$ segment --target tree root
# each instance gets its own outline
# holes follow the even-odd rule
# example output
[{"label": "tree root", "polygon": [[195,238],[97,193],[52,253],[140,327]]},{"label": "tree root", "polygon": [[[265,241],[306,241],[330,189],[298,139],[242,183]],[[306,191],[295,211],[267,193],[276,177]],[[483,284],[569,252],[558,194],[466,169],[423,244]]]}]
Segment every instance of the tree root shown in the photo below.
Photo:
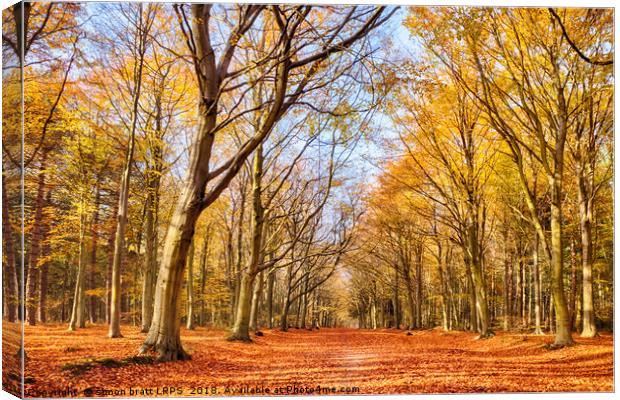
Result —
[{"label": "tree root", "polygon": [[114,334],[110,335],[109,333],[108,338],[123,338],[123,335],[121,334]]},{"label": "tree root", "polygon": [[555,350],[562,349],[562,348],[574,346],[576,344],[573,342],[569,343],[553,343],[545,344],[543,347],[548,350]]},{"label": "tree root", "polygon": [[482,334],[476,337],[475,340],[482,340],[489,339],[495,336],[495,334],[493,331],[489,330],[484,334]]},{"label": "tree root", "polygon": [[246,343],[251,343],[253,342],[249,335],[247,336],[239,334],[231,334],[225,339],[228,341],[238,341]]},{"label": "tree root", "polygon": [[191,356],[185,351],[180,343],[174,344],[166,344],[170,341],[159,341],[155,344],[152,344],[145,342],[141,347],[138,352],[138,354],[146,354],[152,351],[158,353],[157,362],[182,361],[191,360]]}]

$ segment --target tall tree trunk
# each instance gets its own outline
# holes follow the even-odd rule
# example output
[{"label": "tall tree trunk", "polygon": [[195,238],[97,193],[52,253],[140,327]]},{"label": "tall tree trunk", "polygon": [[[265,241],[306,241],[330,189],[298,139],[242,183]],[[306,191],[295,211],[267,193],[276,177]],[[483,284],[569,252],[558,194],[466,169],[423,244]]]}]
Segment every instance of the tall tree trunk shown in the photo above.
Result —
[{"label": "tall tree trunk", "polygon": [[256,331],[258,328],[258,318],[260,307],[260,299],[262,295],[263,283],[263,273],[261,272],[255,280],[254,288],[252,298],[251,310],[250,315],[250,324],[249,329]]},{"label": "tall tree trunk", "polygon": [[475,294],[475,302],[477,321],[479,328],[478,330],[482,339],[490,336],[493,334],[490,330],[488,316],[488,311],[485,285],[480,265],[472,265],[472,270]]},{"label": "tall tree trunk", "polygon": [[312,324],[311,329],[318,329],[319,325],[319,317],[320,297],[318,293],[315,296],[313,308],[312,320]]},{"label": "tall tree trunk", "polygon": [[291,293],[293,276],[293,263],[287,269],[287,284],[285,300],[280,319],[280,330],[284,332],[288,331],[288,316],[289,310],[291,303]]},{"label": "tall tree trunk", "polygon": [[[242,271],[243,253],[242,249],[243,239],[245,213],[246,193],[246,186],[243,180],[240,191],[240,204],[239,219],[237,227],[236,242],[236,259],[234,273],[234,295],[233,297],[234,301],[232,317],[236,324],[237,314],[240,306],[239,301],[241,295],[240,292],[242,285]],[[249,296],[245,296],[246,299]]]},{"label": "tall tree trunk", "polygon": [[233,208],[230,227],[227,231],[226,235],[225,252],[226,275],[227,279],[227,284],[230,296],[229,297],[229,321],[234,322],[234,318],[236,299],[235,276],[233,269],[234,260],[233,259],[233,236],[232,229],[234,214],[234,208]]},{"label": "tall tree trunk", "polygon": [[235,322],[228,339],[233,340],[250,341],[249,333],[250,327],[250,312],[251,312],[254,283],[261,263],[263,258],[263,253],[262,249],[264,229],[264,211],[261,198],[262,194],[263,156],[263,145],[259,144],[254,152],[254,156],[252,172],[252,215],[251,246],[249,264],[247,268],[243,271],[241,281],[235,316]]},{"label": "tall tree trunk", "polygon": [[149,210],[153,207],[150,196],[147,199],[147,213],[145,221],[145,242],[146,240],[145,251],[144,276],[142,288],[141,321],[141,333],[147,333],[152,320],[153,310],[154,275],[156,271],[156,257],[157,249],[155,224],[152,210]]},{"label": "tall tree trunk", "polygon": [[593,255],[592,234],[593,204],[593,200],[589,192],[586,179],[581,172],[579,175],[578,196],[580,216],[580,225],[582,249],[582,316],[581,320],[582,324],[582,329],[581,336],[591,338],[597,335],[595,319],[593,296],[593,284],[592,277]]},{"label": "tall tree trunk", "polygon": [[528,329],[531,327],[533,319],[533,272],[530,268],[527,274],[527,316],[526,325]]},{"label": "tall tree trunk", "polygon": [[[91,244],[88,285],[90,290],[96,289],[96,284],[95,279],[97,267],[97,247],[99,227],[99,216],[100,194],[99,183],[95,190],[95,198],[93,214],[91,225]],[[96,313],[97,301],[96,296],[90,295],[88,301],[90,323],[96,323]]]},{"label": "tall tree trunk", "polygon": [[364,318],[363,312],[362,309],[363,308],[359,301],[356,302],[358,321],[358,329],[365,329]]},{"label": "tall tree trunk", "polygon": [[471,266],[471,262],[466,258],[465,263],[466,270],[467,288],[467,292],[469,304],[469,330],[473,331],[477,331],[477,321],[476,298],[476,294],[475,285],[473,279],[473,275]]},{"label": "tall tree trunk", "polygon": [[552,188],[551,193],[551,288],[553,296],[556,325],[556,335],[554,345],[559,346],[571,345],[573,342],[571,334],[569,315],[564,293],[563,274],[562,212],[561,205],[561,177],[554,177],[551,183]]},{"label": "tall tree trunk", "polygon": [[416,324],[415,322],[416,328],[422,328],[422,288],[423,280],[422,263],[423,257],[424,247],[421,242],[416,250],[416,312],[415,316]]},{"label": "tall tree trunk", "polygon": [[[519,240],[517,251],[517,257],[516,284],[516,303],[515,308],[517,320],[522,322],[523,314],[523,292],[524,288],[523,275],[523,267],[522,246]],[[517,322],[517,326],[520,324]]]},{"label": "tall tree trunk", "polygon": [[577,272],[575,243],[574,238],[571,237],[570,254],[570,280],[570,284],[569,305],[568,303],[569,310],[569,314],[570,330],[573,331],[575,326],[576,305],[577,285]]},{"label": "tall tree trunk", "polygon": [[394,328],[400,329],[401,319],[400,311],[399,290],[399,274],[397,266],[395,266],[395,273],[394,280],[395,278],[394,287],[393,299],[394,321]]},{"label": "tall tree trunk", "polygon": [[408,311],[410,319],[407,329],[413,329],[417,328],[416,321],[417,316],[416,313],[416,306],[414,296],[414,290],[411,278],[410,267],[407,260],[403,257],[401,257],[403,264],[403,277],[405,282],[407,303]]},{"label": "tall tree trunk", "polygon": [[193,237],[196,222],[200,214],[200,202],[202,189],[193,184],[194,180],[191,173],[185,185],[180,197],[180,202],[175,210],[167,231],[158,275],[154,301],[154,308],[153,319],[146,339],[140,351],[143,353],[151,349],[158,352],[161,360],[165,361],[189,359],[189,355],[183,350],[180,339],[180,319],[178,315],[178,302],[181,286],[183,282],[183,274],[191,241]]},{"label": "tall tree trunk", "polygon": [[[40,268],[39,281],[39,298],[37,320],[42,323],[47,323],[47,301],[48,279],[49,266],[47,261],[44,261]],[[49,242],[45,241],[42,246],[42,257],[46,260],[51,251]],[[47,238],[50,228],[50,221],[48,220],[44,223],[43,230],[43,236]],[[51,190],[48,190],[46,198],[46,206],[51,205]]]},{"label": "tall tree trunk", "polygon": [[111,215],[115,217],[111,224],[111,228],[109,234],[107,246],[107,251],[108,257],[106,269],[106,324],[110,324],[111,310],[111,306],[112,300],[111,301],[112,282],[112,268],[114,257],[114,249],[117,225],[115,221],[118,213],[118,192],[113,200],[114,207]]},{"label": "tall tree trunk", "polygon": [[129,185],[134,146],[134,137],[132,134],[128,149],[120,187],[118,211],[117,218],[116,233],[115,237],[112,267],[111,294],[110,319],[108,337],[113,338],[118,338],[123,337],[120,330],[121,308],[121,277],[122,256],[125,249],[125,233],[127,221],[129,189]]},{"label": "tall tree trunk", "polygon": [[298,292],[296,295],[297,308],[295,316],[295,325],[296,329],[299,329],[299,322],[301,310],[302,301],[301,297],[303,296],[302,288],[298,286]]},{"label": "tall tree trunk", "polygon": [[[537,233],[545,255],[550,264],[551,276],[551,289],[548,321],[555,334],[555,340],[553,346],[559,347],[573,344],[569,323],[569,313],[564,293],[563,274],[562,215],[561,205],[563,160],[563,142],[560,137],[556,146],[556,151],[554,155],[556,174],[547,176],[551,193],[550,215],[551,235],[550,245],[542,226],[535,201],[528,187],[521,160],[519,166],[520,182],[526,194],[526,202],[532,217],[532,221]],[[555,321],[555,329],[551,322],[553,310]]]},{"label": "tall tree trunk", "polygon": [[[376,294],[373,293],[372,299],[371,302],[371,326],[373,330],[376,330],[378,326],[377,305],[377,301]],[[375,284],[373,281],[373,286],[375,286]],[[376,291],[376,286],[375,289]]]},{"label": "tall tree trunk", "polygon": [[535,329],[534,334],[539,335],[543,335],[542,329],[541,288],[540,269],[538,252],[539,250],[539,239],[535,232],[534,234],[534,241],[532,257],[533,259],[534,281],[534,292],[535,300],[534,304],[535,322]]},{"label": "tall tree trunk", "polygon": [[210,230],[207,226],[207,231],[203,243],[203,247],[201,251],[200,270],[201,276],[200,285],[201,307],[200,321],[201,325],[206,326],[206,301],[205,297],[206,293],[205,291],[206,287],[207,271],[207,262],[209,254],[209,248]]},{"label": "tall tree trunk", "polygon": [[194,318],[193,305],[194,301],[193,278],[194,244],[193,239],[190,246],[188,258],[187,279],[187,306],[188,304],[187,315],[186,328],[189,330],[193,330],[194,326],[193,322]]},{"label": "tall tree trunk", "polygon": [[440,289],[440,300],[442,320],[442,327],[444,331],[448,331],[449,329],[448,296],[446,287],[447,283],[444,274],[445,269],[444,258],[443,251],[443,247],[438,242],[438,273]]},{"label": "tall tree trunk", "polygon": [[[547,166],[550,191],[550,197],[551,247],[550,253],[551,273],[551,289],[553,297],[556,328],[554,346],[564,346],[573,344],[570,326],[570,318],[565,298],[563,278],[564,267],[563,250],[562,206],[563,188],[564,157],[569,117],[563,87],[557,86],[557,92],[558,114],[555,126],[555,134],[556,138],[553,156],[554,166],[553,173],[549,173],[551,169]],[[557,66],[553,70],[557,83],[561,80]],[[547,152],[546,148],[540,151]]]},{"label": "tall tree trunk", "polygon": [[522,284],[521,297],[521,302],[522,306],[521,311],[522,326],[525,330],[528,328],[527,315],[527,290],[528,290],[527,286],[528,282],[527,277],[527,270],[525,266],[525,262],[522,262],[522,267],[521,271],[522,273],[521,280]]},{"label": "tall tree trunk", "polygon": [[[218,197],[214,196],[207,201],[203,197],[209,177],[209,172],[206,168],[215,137],[210,133],[215,126],[215,116],[210,113],[210,105],[201,100],[200,107],[200,125],[198,133],[198,140],[193,143],[187,176],[184,181],[183,188],[178,200],[165,237],[155,293],[153,320],[147,336],[140,350],[141,354],[152,349],[159,353],[159,359],[165,361],[189,359],[190,357],[182,347],[180,337],[180,320],[178,314],[178,296],[183,280],[183,274],[189,248],[194,234],[196,222],[203,209],[213,202]],[[197,20],[196,23],[201,24],[205,22]]]},{"label": "tall tree trunk", "polygon": [[139,23],[135,26],[137,39],[136,48],[136,65],[133,70],[132,105],[127,148],[124,169],[122,175],[119,193],[119,199],[116,234],[112,267],[112,279],[110,320],[108,336],[112,338],[122,337],[120,329],[121,309],[121,274],[122,258],[125,247],[125,233],[127,222],[130,180],[135,148],[135,136],[138,120],[138,112],[142,82],[142,74],[146,49],[146,41],[149,33],[150,23],[144,20],[143,5],[138,3]]},{"label": "tall tree trunk", "polygon": [[37,186],[32,234],[30,245],[29,257],[26,274],[26,320],[29,325],[35,325],[36,321],[38,300],[37,289],[39,270],[39,259],[41,255],[41,243],[44,239],[43,234],[43,214],[45,190],[45,174],[48,151],[44,149],[41,155]]},{"label": "tall tree trunk", "polygon": [[[40,269],[39,282],[39,286],[40,290],[38,308],[38,313],[37,318],[38,322],[43,323],[47,323],[47,299],[48,279],[49,267],[46,262],[46,264],[42,265]],[[45,251],[47,245],[43,245],[44,249],[44,253],[49,254],[49,251]]]},{"label": "tall tree trunk", "polygon": [[65,269],[65,273],[63,274],[62,295],[60,322],[63,323],[66,321],[67,317],[66,312],[67,314],[67,306],[68,298],[70,290],[70,275],[69,271],[70,267],[66,260],[63,266]]},{"label": "tall tree trunk", "polygon": [[308,307],[308,299],[309,295],[308,290],[309,282],[309,278],[306,274],[306,276],[304,280],[303,295],[301,299],[303,303],[302,304],[301,319],[299,328],[304,329],[306,328],[307,309]]},{"label": "tall tree trunk", "polygon": [[290,306],[290,293],[285,299],[284,305],[282,311],[280,319],[280,329],[283,333],[288,331],[288,317]]},{"label": "tall tree trunk", "polygon": [[275,276],[276,272],[271,270],[268,274],[267,295],[267,321],[269,329],[273,329],[274,320],[273,315],[273,296],[275,280]]},{"label": "tall tree trunk", "polygon": [[158,242],[157,237],[157,226],[159,210],[159,195],[160,175],[161,171],[156,167],[149,178],[149,184],[147,197],[145,223],[145,269],[142,293],[142,308],[141,312],[142,316],[141,332],[146,333],[149,329],[152,321],[153,311],[153,299],[156,276]]},{"label": "tall tree trunk", "polygon": [[511,330],[511,290],[512,286],[511,277],[511,261],[509,256],[508,243],[508,230],[509,229],[505,228],[503,249],[504,253],[503,259],[504,263],[504,330]]},{"label": "tall tree trunk", "polygon": [[249,342],[251,339],[249,335],[249,329],[251,306],[253,283],[254,279],[249,273],[243,273],[241,280],[238,303],[238,307],[234,317],[236,317],[234,325],[228,340],[236,340]]},{"label": "tall tree trunk", "polygon": [[13,239],[13,230],[11,225],[11,221],[9,209],[9,203],[6,191],[8,177],[3,173],[2,192],[2,232],[3,250],[4,256],[3,260],[5,263],[3,282],[6,289],[5,301],[8,305],[7,310],[7,318],[9,322],[15,322],[18,316],[19,300],[17,295],[19,285],[17,277],[17,267],[16,263],[17,259]]},{"label": "tall tree trunk", "polygon": [[449,259],[449,252],[447,248],[444,249],[437,227],[436,207],[433,211],[433,223],[432,228],[437,250],[437,257],[438,273],[440,288],[440,298],[442,318],[442,326],[445,332],[450,329],[449,300],[449,285],[447,277],[448,271],[447,271]]},{"label": "tall tree trunk", "polygon": [[78,269],[74,293],[74,296],[69,329],[71,331],[84,327],[84,276],[86,264],[85,234],[86,228],[86,217],[83,211],[84,208],[82,203],[80,215],[78,265]]},{"label": "tall tree trunk", "polygon": [[492,335],[489,325],[487,296],[486,293],[486,287],[482,267],[483,261],[482,246],[480,242],[479,221],[479,212],[470,205],[470,219],[466,237],[468,242],[468,248],[465,252],[469,255],[467,258],[471,265],[471,276],[472,276],[475,306],[475,312],[471,311],[476,317],[476,321],[473,325],[475,330],[477,326],[481,338],[486,338]]}]

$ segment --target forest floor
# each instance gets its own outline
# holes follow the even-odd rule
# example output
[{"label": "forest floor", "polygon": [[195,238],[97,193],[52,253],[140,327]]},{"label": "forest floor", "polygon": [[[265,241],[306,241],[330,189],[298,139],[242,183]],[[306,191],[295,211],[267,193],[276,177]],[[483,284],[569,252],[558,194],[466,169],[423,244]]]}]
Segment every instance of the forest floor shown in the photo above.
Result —
[{"label": "forest floor", "polygon": [[[605,333],[594,339],[582,339],[576,336],[577,346],[548,351],[544,345],[553,341],[552,335],[540,336],[501,332],[489,340],[476,340],[473,333],[435,330],[413,331],[410,335],[398,330],[321,329],[313,331],[293,329],[286,333],[275,330],[267,330],[251,344],[226,341],[224,330],[198,328],[193,331],[182,330],[182,338],[185,348],[192,356],[192,361],[145,364],[127,358],[135,355],[144,338],[137,327],[122,326],[123,339],[108,339],[106,326],[93,326],[69,333],[65,325],[26,326],[25,348],[27,356],[25,377],[28,397],[54,397],[54,390],[73,390],[79,396],[93,397],[119,395],[126,397],[168,395],[207,395],[216,390],[219,395],[255,394],[256,389],[269,389],[269,394],[292,394],[302,388],[327,388],[341,394],[416,393],[613,391],[613,335]],[[15,330],[5,321],[3,329]]]}]

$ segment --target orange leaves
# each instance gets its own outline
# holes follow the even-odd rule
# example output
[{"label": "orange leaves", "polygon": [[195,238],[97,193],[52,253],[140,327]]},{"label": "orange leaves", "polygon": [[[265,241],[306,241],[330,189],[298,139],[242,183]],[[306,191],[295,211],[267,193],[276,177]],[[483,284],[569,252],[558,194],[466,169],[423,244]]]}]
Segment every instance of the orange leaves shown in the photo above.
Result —
[{"label": "orange leaves", "polygon": [[91,368],[77,376],[61,371],[62,364],[82,362],[89,359],[102,360],[110,357],[118,361],[135,352],[141,342],[142,336],[135,327],[124,327],[125,339],[101,339],[106,329],[99,325],[75,333],[67,333],[64,326],[26,326],[26,351],[29,356],[25,375],[31,378],[27,390],[76,389],[82,394],[85,389],[95,387],[119,390],[154,388],[151,396],[165,387],[175,387],[181,396],[201,395],[192,392],[192,388],[216,387],[220,395],[226,395],[226,387],[262,386],[272,388],[291,385],[314,387],[318,386],[359,387],[359,394],[398,393],[442,393],[552,391],[608,391],[613,389],[613,337],[606,333],[595,339],[576,339],[579,345],[554,351],[544,350],[543,344],[552,340],[551,336],[527,336],[500,332],[496,337],[486,340],[474,340],[475,333],[445,332],[438,330],[415,331],[408,337],[403,331],[390,329],[368,330],[322,328],[318,331],[292,330],[287,333],[266,330],[263,337],[255,337],[253,344],[233,343],[225,341],[225,331],[200,328],[194,331],[183,331],[182,336],[193,357],[192,361],[154,364],[129,362],[121,366],[111,362],[93,362]]}]

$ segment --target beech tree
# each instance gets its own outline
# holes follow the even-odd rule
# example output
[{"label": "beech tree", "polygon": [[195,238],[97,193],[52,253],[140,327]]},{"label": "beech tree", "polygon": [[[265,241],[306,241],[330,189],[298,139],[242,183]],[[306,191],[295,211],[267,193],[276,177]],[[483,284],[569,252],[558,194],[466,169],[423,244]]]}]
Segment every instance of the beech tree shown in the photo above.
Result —
[{"label": "beech tree", "polygon": [[20,330],[19,321],[42,326],[28,329],[38,333],[61,323],[78,336],[93,332],[111,337],[138,331],[146,334],[139,350],[165,361],[189,359],[180,337],[219,331],[227,340],[262,343],[266,327],[284,337],[296,329],[343,328],[392,329],[392,334],[409,335],[421,329],[463,330],[458,336],[485,339],[502,330],[501,335],[549,335],[550,348],[572,345],[575,332],[589,338],[611,328],[613,312],[613,12],[603,9],[495,9],[471,7],[408,8],[402,18],[392,18],[397,8],[377,6],[336,6],[217,4],[137,4],[129,5],[28,3],[3,10],[3,315],[9,329]]},{"label": "beech tree", "polygon": [[[147,333],[152,320],[154,291],[157,275],[157,260],[159,240],[161,189],[163,176],[172,168],[174,160],[168,160],[172,154],[170,142],[175,139],[172,134],[177,127],[177,120],[186,115],[189,107],[187,99],[190,93],[190,82],[186,65],[176,56],[163,49],[175,41],[164,29],[169,19],[163,19],[164,22],[156,20],[156,25],[151,32],[155,44],[164,52],[163,56],[154,50],[151,56],[146,58],[145,79],[140,103],[141,113],[144,117],[141,141],[138,145],[139,158],[144,162],[143,178],[145,182],[146,190],[144,233],[145,244],[144,273],[142,292],[142,331]],[[162,17],[163,11],[157,15]]]},{"label": "beech tree", "polygon": [[[385,8],[381,7],[375,11],[353,8],[349,15],[331,25],[325,24],[327,30],[318,35],[312,34],[314,26],[306,26],[313,7],[269,7],[249,5],[236,6],[236,17],[218,62],[213,44],[211,26],[215,21],[211,19],[212,5],[192,4],[190,18],[184,6],[175,7],[193,61],[200,90],[199,109],[200,126],[191,147],[191,157],[184,187],[167,232],[155,296],[153,323],[141,351],[152,349],[159,353],[161,359],[172,360],[189,358],[180,342],[177,297],[188,250],[199,214],[217,199],[237,173],[246,159],[270,133],[275,125],[298,100],[321,70],[320,64],[331,56],[348,48],[386,20],[390,14],[384,15]],[[236,51],[259,16],[270,12],[276,22],[276,38],[263,57],[253,62],[270,66],[268,79],[272,81],[273,101],[260,107],[268,110],[257,132],[232,157],[215,167],[211,166],[215,135],[240,116],[253,110],[238,110],[234,103],[229,113],[218,113],[220,103],[236,93],[242,93],[255,82],[245,80],[249,65],[238,65],[232,61]],[[328,45],[313,53],[303,53],[302,49],[312,48],[311,43],[328,38]],[[367,18],[356,28],[356,14]],[[342,40],[338,35],[349,30],[353,31]]]},{"label": "beech tree", "polygon": [[[567,139],[572,122],[569,117],[577,104],[571,101],[574,87],[567,84],[574,76],[579,56],[559,46],[563,36],[556,34],[556,28],[549,21],[549,13],[543,12],[525,15],[521,10],[506,12],[495,11],[468,13],[455,9],[445,11],[444,15],[457,22],[456,28],[463,33],[464,56],[459,56],[458,61],[442,48],[445,37],[438,36],[430,45],[441,61],[459,76],[461,81],[477,99],[483,107],[491,125],[506,143],[513,157],[530,212],[530,217],[540,238],[541,246],[551,264],[554,307],[556,314],[556,347],[572,344],[568,310],[563,288],[562,202]],[[542,226],[533,196],[524,169],[524,158],[529,155],[539,163],[547,178],[551,197],[551,234],[549,239]],[[465,62],[478,72],[478,81],[468,81],[460,62]],[[531,51],[518,44],[524,42],[530,43],[546,56],[536,58]],[[490,72],[499,65],[506,71],[502,76]],[[487,17],[488,25],[472,25],[473,21],[479,22]],[[559,68],[560,60],[566,64],[566,68]],[[471,23],[464,22],[466,18],[471,18]],[[549,75],[539,73],[549,70]]]},{"label": "beech tree", "polygon": [[127,214],[130,178],[135,148],[135,139],[138,122],[139,105],[143,78],[143,71],[147,49],[150,43],[150,32],[156,12],[157,6],[148,4],[145,11],[142,3],[129,6],[119,6],[120,13],[125,16],[127,23],[126,29],[130,30],[130,36],[133,40],[129,44],[134,63],[129,90],[131,94],[130,117],[126,126],[128,133],[128,142],[125,159],[125,164],[121,179],[117,222],[112,269],[111,304],[109,328],[108,336],[112,338],[121,337],[120,326],[120,318],[121,262],[124,249],[125,231],[127,220]]},{"label": "beech tree", "polygon": [[[30,85],[37,86],[51,72],[54,76],[54,81],[47,84],[54,84],[54,93],[50,93],[53,99],[48,106],[37,102],[33,111],[44,116],[42,122],[37,119],[26,120],[23,157],[9,143],[17,143],[18,137],[6,136],[3,142],[3,157],[13,166],[9,167],[25,172],[28,180],[32,179],[32,165],[36,163],[36,191],[34,195],[33,226],[31,237],[27,242],[29,246],[25,255],[25,309],[27,324],[34,325],[37,319],[39,268],[42,255],[42,243],[45,239],[43,216],[47,186],[45,170],[55,148],[54,138],[50,138],[58,109],[68,83],[68,77],[77,56],[78,26],[75,18],[80,9],[79,5],[67,4],[41,4],[22,3],[11,6],[3,12],[3,24],[14,26],[14,30],[3,31],[3,49],[14,54],[15,58],[5,58],[9,63],[6,68],[15,68],[23,79],[24,90],[29,90]],[[53,47],[64,47],[74,49],[67,52],[66,58],[59,61],[57,57],[53,57]],[[11,243],[6,249],[12,254],[14,247]],[[4,229],[11,236],[11,230],[7,225]],[[12,107],[14,114],[21,108]],[[16,260],[15,255],[9,255],[10,260]],[[7,279],[9,285],[16,279]],[[17,267],[8,269],[14,271]],[[10,215],[6,209],[5,214]]]},{"label": "beech tree", "polygon": [[[472,315],[471,326],[480,332],[482,338],[491,336],[486,284],[482,269],[488,221],[487,214],[488,191],[497,149],[488,136],[488,129],[482,121],[481,114],[474,104],[474,98],[458,83],[458,76],[438,77],[437,81],[430,81],[427,93],[421,89],[416,97],[416,103],[410,106],[411,113],[395,116],[397,126],[402,130],[400,137],[409,160],[407,167],[415,171],[409,175],[422,175],[424,184],[419,186],[408,185],[412,190],[436,203],[433,217],[454,231],[453,240],[461,246],[472,290],[471,294],[472,306],[477,310]],[[401,96],[402,103],[411,95],[405,90]]]}]

